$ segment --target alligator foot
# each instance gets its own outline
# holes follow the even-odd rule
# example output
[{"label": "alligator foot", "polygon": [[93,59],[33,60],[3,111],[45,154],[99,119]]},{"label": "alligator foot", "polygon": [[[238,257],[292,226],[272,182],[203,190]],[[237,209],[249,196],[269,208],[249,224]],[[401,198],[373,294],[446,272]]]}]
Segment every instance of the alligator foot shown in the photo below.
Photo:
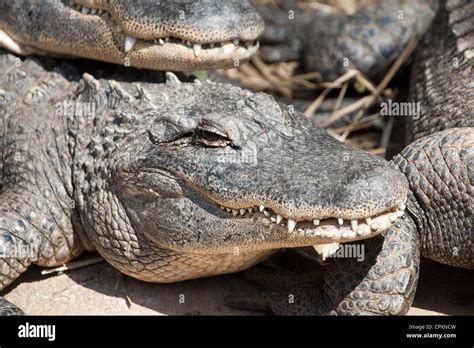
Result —
[{"label": "alligator foot", "polygon": [[[244,273],[246,277],[255,281],[264,288],[263,292],[254,294],[232,295],[227,298],[228,305],[239,308],[269,312],[280,315],[404,315],[412,304],[416,289],[419,269],[419,244],[413,223],[404,217],[396,221],[394,226],[380,236],[350,245],[352,250],[362,251],[361,255],[334,255],[324,266],[308,257],[302,262],[293,256],[298,254],[293,251],[292,260],[285,260],[283,256],[276,261],[279,265],[265,263],[250,269]],[[286,263],[279,268],[282,262]]]},{"label": "alligator foot", "polygon": [[20,309],[8,301],[1,297],[0,298],[0,316],[6,316],[21,315],[25,315],[25,313]]},{"label": "alligator foot", "polygon": [[406,313],[412,304],[416,289],[420,262],[419,243],[414,224],[404,216],[396,221],[394,225],[380,236],[366,240],[362,243],[356,244],[364,247],[363,251],[364,259],[360,261],[356,258],[332,258],[325,269],[322,301],[320,305],[320,312],[336,315],[402,315]]},{"label": "alligator foot", "polygon": [[[32,187],[29,191],[25,189],[18,189],[18,192],[11,190],[2,192],[0,203],[0,290],[2,290],[20,276],[32,264],[49,267],[61,265],[68,261],[82,251],[82,247],[72,235],[70,219],[59,204],[53,197],[52,190],[46,186],[39,192]],[[18,315],[23,313],[0,296],[0,315]],[[36,183],[40,182],[40,178],[35,176]],[[41,192],[49,197],[42,197]],[[18,165],[15,170],[21,170]],[[26,187],[28,183],[23,183]]]}]

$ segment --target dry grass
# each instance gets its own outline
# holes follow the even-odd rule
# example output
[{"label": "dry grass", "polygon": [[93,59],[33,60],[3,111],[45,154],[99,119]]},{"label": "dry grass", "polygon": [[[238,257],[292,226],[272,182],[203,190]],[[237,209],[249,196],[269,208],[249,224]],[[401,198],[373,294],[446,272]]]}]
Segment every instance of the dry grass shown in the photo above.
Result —
[{"label": "dry grass", "polygon": [[[416,42],[411,40],[380,82],[376,85],[360,72],[356,70],[349,70],[343,75],[334,81],[320,82],[320,75],[316,72],[301,74],[296,74],[298,62],[284,62],[273,64],[265,64],[258,55],[252,59],[251,63],[246,64],[239,68],[226,71],[227,76],[237,80],[251,89],[275,93],[291,100],[297,91],[305,90],[314,95],[314,99],[305,110],[304,114],[308,117],[314,114],[331,93],[338,93],[332,115],[320,125],[341,141],[351,144],[357,143],[359,147],[381,155],[385,154],[393,125],[393,119],[386,122],[377,114],[368,114],[370,108],[388,97],[392,99],[395,95],[394,89],[389,88],[389,83],[412,54],[416,46]],[[360,93],[360,97],[348,105],[341,107],[350,86]],[[352,124],[342,127],[334,127],[338,120],[347,115],[352,115]],[[378,127],[379,139],[378,143],[373,141],[373,126],[377,124],[383,124],[382,128]],[[356,141],[350,139],[351,135],[360,137],[362,141]],[[363,141],[367,137],[367,141]]]}]

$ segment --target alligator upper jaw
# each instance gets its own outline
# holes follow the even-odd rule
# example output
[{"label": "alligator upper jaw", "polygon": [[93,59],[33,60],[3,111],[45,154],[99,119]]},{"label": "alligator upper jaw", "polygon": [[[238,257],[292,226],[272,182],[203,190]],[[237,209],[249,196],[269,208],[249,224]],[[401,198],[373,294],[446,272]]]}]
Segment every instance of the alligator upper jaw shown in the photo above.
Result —
[{"label": "alligator upper jaw", "polygon": [[119,56],[114,59],[118,63],[128,62],[132,66],[151,69],[189,71],[200,69],[213,69],[233,67],[248,60],[258,51],[259,41],[245,41],[235,38],[220,42],[193,42],[189,39],[171,36],[159,37],[148,39],[136,37],[128,33],[105,9],[97,8],[92,8],[75,3],[71,9],[75,11],[75,15],[84,17],[84,22],[87,26],[91,18],[100,19],[104,21],[115,39],[113,44],[117,47]]}]

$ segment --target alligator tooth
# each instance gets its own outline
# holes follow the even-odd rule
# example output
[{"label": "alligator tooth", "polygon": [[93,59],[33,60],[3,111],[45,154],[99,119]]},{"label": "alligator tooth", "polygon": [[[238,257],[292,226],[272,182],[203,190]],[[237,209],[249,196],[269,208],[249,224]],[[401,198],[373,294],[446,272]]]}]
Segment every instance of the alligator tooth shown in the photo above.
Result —
[{"label": "alligator tooth", "polygon": [[399,217],[400,217],[404,215],[404,211],[397,211],[396,213],[398,218]]},{"label": "alligator tooth", "polygon": [[220,208],[223,210],[225,210],[225,207],[221,205]]},{"label": "alligator tooth", "polygon": [[315,226],[319,226],[320,222],[320,220],[318,219],[314,219],[313,222]]},{"label": "alligator tooth", "polygon": [[194,44],[193,46],[194,54],[197,58],[200,55],[202,47],[201,44]]},{"label": "alligator tooth", "polygon": [[240,214],[240,215],[244,215],[246,211],[246,209],[241,209],[239,210]]},{"label": "alligator tooth", "polygon": [[362,235],[364,233],[364,229],[363,228],[359,228],[357,231],[358,236],[359,235]]},{"label": "alligator tooth", "polygon": [[235,46],[233,45],[225,45],[223,48],[223,53],[226,54],[231,53],[233,51]]},{"label": "alligator tooth", "polygon": [[239,39],[235,39],[234,41],[233,39],[233,44],[237,46],[238,44],[239,46],[240,40]]},{"label": "alligator tooth", "polygon": [[247,208],[248,212],[251,213],[253,212],[253,208]]},{"label": "alligator tooth", "polygon": [[271,214],[269,213],[271,212],[265,211],[263,213],[265,217],[268,217],[266,218],[270,217]]},{"label": "alligator tooth", "polygon": [[404,204],[403,202],[399,207],[400,210],[405,210],[406,206],[405,202]]},{"label": "alligator tooth", "polygon": [[164,40],[160,38],[158,41],[158,42],[160,45],[164,45],[165,43],[165,41]]},{"label": "alligator tooth", "polygon": [[333,231],[329,231],[325,233],[325,236],[329,238],[330,238],[334,237],[334,233]]},{"label": "alligator tooth", "polygon": [[210,44],[210,48],[214,48],[215,47],[215,43],[210,43],[209,46]]},{"label": "alligator tooth", "polygon": [[352,219],[354,220],[351,220],[351,227],[354,232],[356,232],[358,224],[358,221],[356,219]]},{"label": "alligator tooth", "polygon": [[169,42],[170,40],[170,38],[169,37],[165,37],[165,42]]},{"label": "alligator tooth", "polygon": [[99,15],[102,15],[104,11],[103,9],[98,9],[97,12]]},{"label": "alligator tooth", "polygon": [[283,219],[283,217],[279,214],[277,214],[276,219],[277,224],[281,224],[280,223]]},{"label": "alligator tooth", "polygon": [[370,217],[369,217],[365,219],[366,223],[369,225],[370,225],[372,220],[371,219]]},{"label": "alligator tooth", "polygon": [[236,209],[232,209],[232,215],[235,216],[240,212]]},{"label": "alligator tooth", "polygon": [[276,217],[273,216],[269,219],[273,222],[276,222],[276,220],[277,222]]},{"label": "alligator tooth", "polygon": [[245,42],[246,49],[247,48],[248,48],[252,47],[253,43],[252,41],[249,41]]},{"label": "alligator tooth", "polygon": [[230,213],[232,212],[232,209],[227,207],[226,206],[225,210]]},{"label": "alligator tooth", "polygon": [[89,8],[85,6],[84,6],[81,11],[83,14],[89,14],[90,10],[90,8]]},{"label": "alligator tooth", "polygon": [[378,230],[379,226],[379,225],[378,223],[374,223],[370,225],[370,228],[373,230]]},{"label": "alligator tooth", "polygon": [[396,213],[391,213],[389,216],[389,221],[393,223],[394,222],[396,221],[398,217]]},{"label": "alligator tooth", "polygon": [[314,250],[318,253],[323,261],[335,254],[340,247],[340,243],[331,243],[329,244],[313,245]]},{"label": "alligator tooth", "polygon": [[97,9],[93,8],[91,10],[91,14],[94,15],[97,13]]},{"label": "alligator tooth", "polygon": [[339,225],[342,226],[344,222],[345,221],[341,218],[338,218],[337,220]]},{"label": "alligator tooth", "polygon": [[193,45],[191,41],[186,41],[186,45],[189,47],[193,47],[191,46]]},{"label": "alligator tooth", "polygon": [[137,39],[133,37],[127,35],[125,39],[125,42],[124,46],[125,52],[129,52],[133,47],[137,41]]},{"label": "alligator tooth", "polygon": [[296,221],[291,219],[288,219],[287,228],[288,226],[288,232],[291,233],[293,232],[296,225]]},{"label": "alligator tooth", "polygon": [[343,232],[342,235],[343,238],[347,238],[348,236],[348,232]]},{"label": "alligator tooth", "polygon": [[265,210],[265,207],[262,205],[259,206],[259,211],[262,212]]}]

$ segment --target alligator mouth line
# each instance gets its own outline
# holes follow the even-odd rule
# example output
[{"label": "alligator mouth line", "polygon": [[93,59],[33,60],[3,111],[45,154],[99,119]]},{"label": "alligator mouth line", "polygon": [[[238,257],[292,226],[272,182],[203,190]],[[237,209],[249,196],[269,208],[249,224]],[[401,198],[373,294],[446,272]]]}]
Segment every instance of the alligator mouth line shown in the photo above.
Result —
[{"label": "alligator mouth line", "polygon": [[275,212],[267,207],[263,206],[235,209],[219,205],[222,210],[236,217],[251,217],[258,214],[264,217],[270,222],[283,227],[287,227],[289,233],[301,236],[327,238],[331,240],[346,240],[362,239],[378,235],[390,227],[397,219],[403,215],[406,206],[405,201],[396,208],[367,218],[359,219],[344,220],[343,218],[331,217],[320,219],[298,221]]},{"label": "alligator mouth line", "polygon": [[75,10],[83,15],[94,15],[107,19],[116,24],[116,32],[124,34],[124,52],[127,53],[132,50],[137,42],[144,42],[151,45],[164,46],[171,44],[176,44],[193,51],[194,55],[196,58],[200,56],[202,52],[215,49],[222,50],[222,53],[230,53],[238,49],[242,49],[251,53],[255,52],[259,47],[259,41],[245,41],[237,39],[220,42],[204,43],[195,43],[188,40],[170,36],[149,40],[133,37],[124,32],[121,26],[115,20],[110,13],[103,9],[91,8],[74,2],[72,9]]},{"label": "alligator mouth line", "polygon": [[[368,217],[352,219],[348,220],[340,217],[333,217],[315,218],[311,220],[297,220],[285,215],[278,213],[271,209],[262,205],[236,209],[224,206],[212,199],[210,201],[224,212],[235,218],[241,218],[264,217],[268,222],[281,227],[286,227],[289,233],[297,237],[319,238],[326,243],[351,241],[373,237],[381,233],[391,227],[396,220],[404,215],[406,207],[407,197],[403,202],[396,207],[392,208],[380,213]],[[156,196],[160,196],[156,191],[149,187],[148,192]]]}]

